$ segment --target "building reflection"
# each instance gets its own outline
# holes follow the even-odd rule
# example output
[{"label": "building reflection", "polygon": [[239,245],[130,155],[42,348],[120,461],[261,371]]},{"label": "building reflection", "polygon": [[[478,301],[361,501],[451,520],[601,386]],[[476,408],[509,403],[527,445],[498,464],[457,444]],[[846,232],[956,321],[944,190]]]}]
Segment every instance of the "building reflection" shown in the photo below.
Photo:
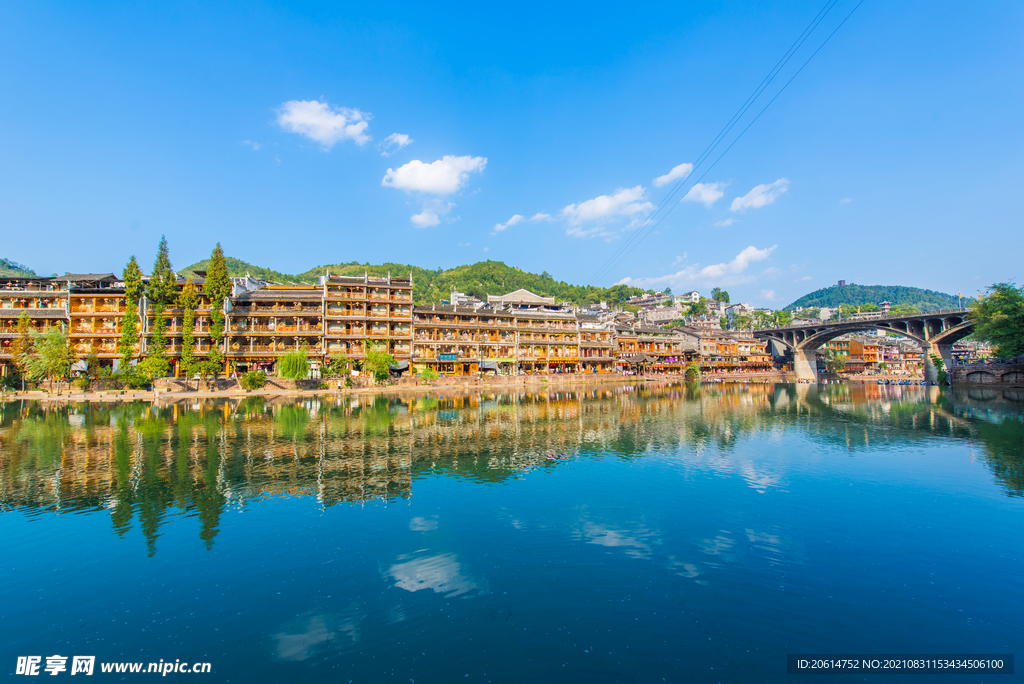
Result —
[{"label": "building reflection", "polygon": [[[702,386],[603,386],[569,392],[467,393],[442,396],[401,395],[330,398],[248,398],[155,404],[133,403],[50,406],[28,402],[0,404],[0,505],[6,511],[45,512],[106,511],[119,536],[136,526],[145,537],[150,555],[155,553],[162,523],[169,514],[188,513],[198,518],[200,539],[211,549],[226,507],[242,507],[269,497],[307,497],[324,507],[408,499],[418,478],[445,476],[485,483],[498,483],[530,471],[557,468],[561,461],[605,457],[636,459],[651,453],[677,453],[690,462],[732,450],[743,437],[793,430],[855,453],[885,445],[935,439],[969,440],[981,445],[983,457],[1006,494],[1024,495],[1024,398],[989,390],[983,395],[916,386],[721,384]],[[736,473],[760,491],[773,486],[778,476],[754,461],[736,464]]]}]

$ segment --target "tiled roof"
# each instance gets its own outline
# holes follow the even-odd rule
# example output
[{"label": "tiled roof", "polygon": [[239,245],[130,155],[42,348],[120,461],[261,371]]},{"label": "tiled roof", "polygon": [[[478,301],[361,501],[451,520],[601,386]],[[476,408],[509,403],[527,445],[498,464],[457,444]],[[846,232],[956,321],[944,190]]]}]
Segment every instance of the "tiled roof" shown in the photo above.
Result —
[{"label": "tiled roof", "polygon": [[21,309],[9,308],[0,308],[0,318],[18,318],[23,312],[28,314],[31,319],[67,319],[68,315],[66,310],[62,308]]},{"label": "tiled roof", "polygon": [[302,301],[307,302],[314,301],[318,302],[322,301],[323,293],[321,289],[281,290],[260,289],[244,292],[234,297],[234,302],[241,303],[276,301]]}]

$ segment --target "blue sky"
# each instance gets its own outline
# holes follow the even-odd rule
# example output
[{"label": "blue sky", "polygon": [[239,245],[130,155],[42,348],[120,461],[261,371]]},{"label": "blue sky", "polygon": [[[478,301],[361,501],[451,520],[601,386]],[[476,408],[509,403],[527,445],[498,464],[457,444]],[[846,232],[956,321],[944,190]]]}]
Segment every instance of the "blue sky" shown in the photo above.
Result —
[{"label": "blue sky", "polygon": [[[133,252],[147,268],[164,233],[178,268],[207,256],[218,239],[232,256],[287,272],[350,260],[444,267],[491,258],[576,283],[633,283],[678,291],[726,286],[736,300],[775,307],[839,279],[866,284],[901,284],[969,294],[994,281],[1020,279],[1024,234],[1016,199],[1023,177],[1022,3],[885,2],[867,0],[697,187],[693,187],[718,152],[686,178],[687,170],[825,3],[811,2],[531,5],[445,4],[90,3],[6,2],[0,9],[0,254],[44,272],[118,270]],[[857,4],[840,0],[717,152],[721,151]],[[613,267],[602,269],[639,229],[648,237]],[[666,217],[653,228],[648,221],[658,207]]]}]

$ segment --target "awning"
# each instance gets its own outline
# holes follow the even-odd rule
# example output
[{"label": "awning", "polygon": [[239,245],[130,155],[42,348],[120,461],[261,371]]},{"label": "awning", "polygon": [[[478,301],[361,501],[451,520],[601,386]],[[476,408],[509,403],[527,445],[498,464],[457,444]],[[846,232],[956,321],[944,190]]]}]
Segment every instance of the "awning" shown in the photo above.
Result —
[{"label": "awning", "polygon": [[479,364],[479,371],[487,371],[489,370],[494,371],[498,371],[498,362],[494,361],[481,361]]},{"label": "awning", "polygon": [[394,373],[403,373],[409,369],[409,361],[403,360],[394,365],[389,366],[390,371]]},{"label": "awning", "polygon": [[653,358],[641,353],[624,360],[631,365],[637,365],[651,362],[657,360]]}]

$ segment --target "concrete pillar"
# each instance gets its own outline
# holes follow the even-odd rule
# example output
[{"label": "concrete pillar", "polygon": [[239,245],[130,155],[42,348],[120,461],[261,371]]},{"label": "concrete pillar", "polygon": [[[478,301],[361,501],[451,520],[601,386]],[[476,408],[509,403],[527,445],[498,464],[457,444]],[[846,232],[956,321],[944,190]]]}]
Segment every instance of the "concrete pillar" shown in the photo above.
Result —
[{"label": "concrete pillar", "polygon": [[817,382],[817,363],[815,350],[811,349],[794,349],[794,371],[797,379],[801,380]]}]

